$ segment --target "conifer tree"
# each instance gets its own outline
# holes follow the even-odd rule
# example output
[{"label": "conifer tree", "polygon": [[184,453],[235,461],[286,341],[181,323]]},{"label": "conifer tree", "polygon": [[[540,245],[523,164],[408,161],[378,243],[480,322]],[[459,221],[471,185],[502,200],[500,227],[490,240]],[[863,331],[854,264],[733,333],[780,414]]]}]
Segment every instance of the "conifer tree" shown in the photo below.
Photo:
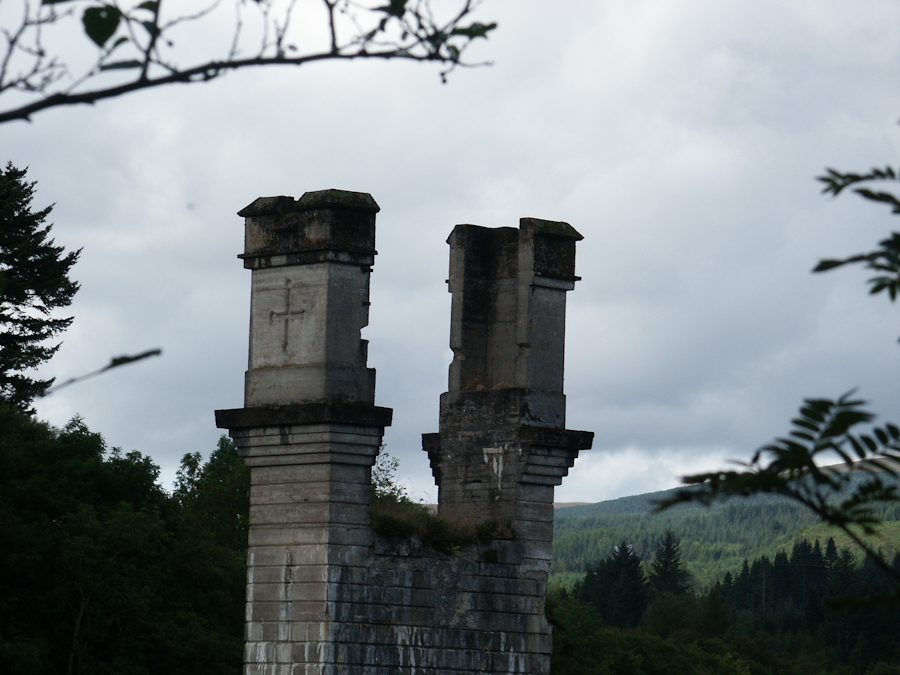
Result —
[{"label": "conifer tree", "polygon": [[0,168],[0,398],[21,411],[32,412],[31,401],[45,392],[53,380],[34,379],[21,372],[46,362],[57,350],[60,344],[49,345],[45,342],[69,326],[73,318],[52,318],[53,309],[69,306],[79,285],[68,277],[70,269],[78,259],[81,250],[66,253],[49,238],[51,225],[44,223],[53,206],[34,212],[31,207],[35,183],[25,181],[26,170],[21,170],[8,163],[5,169]]},{"label": "conifer tree", "polygon": [[631,546],[622,541],[607,561],[607,573],[612,585],[611,604],[605,618],[613,625],[619,627],[635,627],[640,623],[648,604],[646,580],[641,562]]},{"label": "conifer tree", "polygon": [[824,556],[826,566],[830,571],[837,563],[839,554],[838,553],[835,542],[833,537],[830,536],[826,544],[826,550]]},{"label": "conifer tree", "polygon": [[613,554],[588,569],[584,579],[575,586],[574,595],[577,600],[594,605],[605,623],[620,628],[638,626],[648,605],[646,577],[640,560],[631,547],[623,540],[614,550]]},{"label": "conifer tree", "polygon": [[649,575],[649,583],[655,595],[668,594],[679,596],[686,593],[690,587],[690,576],[682,560],[680,546],[680,542],[671,530],[667,530],[661,543],[654,554]]}]

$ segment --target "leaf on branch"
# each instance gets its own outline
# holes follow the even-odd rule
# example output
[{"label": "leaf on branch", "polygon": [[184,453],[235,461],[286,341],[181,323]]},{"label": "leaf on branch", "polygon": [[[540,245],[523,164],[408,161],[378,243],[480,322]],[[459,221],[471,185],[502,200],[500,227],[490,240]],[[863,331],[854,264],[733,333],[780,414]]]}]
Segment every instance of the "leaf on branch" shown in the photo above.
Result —
[{"label": "leaf on branch", "polygon": [[836,197],[844,188],[856,183],[873,180],[898,180],[898,175],[890,166],[886,166],[885,169],[874,168],[867,174],[843,173],[837,171],[831,168],[826,168],[827,175],[818,177],[816,179],[826,184],[822,191],[824,193],[831,193]]},{"label": "leaf on branch", "polygon": [[374,11],[380,11],[399,18],[403,16],[406,10],[406,5],[409,0],[389,0],[389,4],[384,6],[373,8]]},{"label": "leaf on branch", "polygon": [[[840,409],[820,432],[821,439],[830,439],[847,434],[851,427],[861,423],[865,423],[871,421],[875,415],[863,410],[849,409]],[[856,401],[849,404],[855,406],[864,404],[860,401]],[[868,436],[863,436],[864,442],[868,440]]]},{"label": "leaf on branch", "polygon": [[151,37],[155,37],[160,33],[159,28],[154,22],[148,21],[141,21],[140,23],[145,29]]},{"label": "leaf on branch", "polygon": [[455,28],[451,31],[451,35],[459,35],[467,37],[470,39],[483,38],[487,38],[489,32],[497,28],[497,23],[484,24],[476,22],[467,27]]},{"label": "leaf on branch", "polygon": [[427,36],[427,40],[432,46],[435,53],[437,53],[442,45],[446,42],[449,36],[448,34],[442,31],[437,31],[432,34]]},{"label": "leaf on branch", "polygon": [[[900,501],[897,485],[884,483],[884,475],[896,478],[900,464],[900,428],[892,424],[872,428],[870,433],[854,433],[855,426],[873,421],[874,415],[864,409],[865,402],[855,398],[852,390],[836,401],[824,399],[807,399],[801,407],[799,417],[793,420],[790,438],[780,438],[757,451],[745,470],[709,473],[683,477],[682,481],[686,486],[667,499],[657,503],[657,511],[682,503],[696,502],[706,505],[730,497],[774,493],[803,504],[813,511],[823,522],[839,527],[854,538],[849,526],[856,526],[870,534],[880,523],[872,508],[878,503]],[[828,451],[836,453],[848,470],[817,467],[816,458]],[[851,481],[850,471],[862,471],[870,475],[863,481]],[[863,463],[855,463],[850,451]]]},{"label": "leaf on branch", "polygon": [[103,47],[116,31],[121,19],[121,11],[116,7],[108,5],[97,7],[91,7],[85,10],[83,17],[83,23],[85,31],[89,38],[96,43],[99,47]]},{"label": "leaf on branch", "polygon": [[825,260],[820,260],[816,267],[811,271],[816,272],[822,272],[853,262],[851,259],[842,260],[832,259],[823,259]]},{"label": "leaf on branch", "polygon": [[122,61],[104,64],[100,66],[100,70],[113,70],[126,69],[139,68],[143,67],[143,63],[136,60],[129,60],[127,61]]},{"label": "leaf on branch", "polygon": [[[0,124],[14,120],[27,120],[42,110],[70,105],[90,104],[138,91],[172,84],[205,81],[224,73],[252,67],[289,64],[296,65],[332,59],[405,59],[418,62],[440,62],[446,67],[439,73],[442,82],[455,67],[490,65],[465,62],[465,47],[474,39],[487,37],[497,24],[471,21],[479,0],[452,0],[458,7],[448,20],[439,22],[431,12],[430,0],[380,0],[371,4],[348,0],[325,0],[333,20],[345,14],[353,25],[340,30],[341,40],[331,24],[332,40],[325,52],[287,47],[285,32],[295,0],[277,3],[266,0],[253,0],[253,4],[263,5],[264,36],[273,29],[273,40],[264,37],[258,55],[238,57],[243,50],[242,18],[238,12],[234,44],[225,58],[201,56],[195,65],[181,66],[174,57],[163,58],[158,49],[173,45],[167,30],[179,24],[207,19],[222,3],[217,0],[209,0],[196,12],[192,8],[197,3],[174,3],[175,15],[160,23],[160,0],[136,0],[120,5],[114,0],[82,0],[78,12],[85,35],[101,49],[99,64],[93,63],[74,75],[79,91],[71,91],[59,82],[66,72],[64,61],[35,47],[33,58],[46,60],[46,68],[25,75],[20,86],[37,99],[0,112]],[[109,86],[81,85],[106,71],[134,67],[123,57],[113,59],[109,54],[117,45],[124,44],[123,37],[140,53],[133,57],[144,62],[140,74],[131,81]],[[37,0],[50,7],[75,0]],[[355,15],[366,13],[370,21],[360,22]],[[43,20],[27,27],[37,32]],[[51,11],[46,20],[55,20]],[[160,65],[150,72],[149,65]]]},{"label": "leaf on branch", "polygon": [[162,354],[162,349],[152,349],[136,355],[124,355],[112,358],[110,364],[106,366],[103,370],[107,370],[154,356],[158,356]]},{"label": "leaf on branch", "polygon": [[867,199],[873,201],[883,202],[893,205],[893,213],[900,213],[900,201],[892,194],[885,192],[875,192],[866,188],[858,188],[854,191]]}]

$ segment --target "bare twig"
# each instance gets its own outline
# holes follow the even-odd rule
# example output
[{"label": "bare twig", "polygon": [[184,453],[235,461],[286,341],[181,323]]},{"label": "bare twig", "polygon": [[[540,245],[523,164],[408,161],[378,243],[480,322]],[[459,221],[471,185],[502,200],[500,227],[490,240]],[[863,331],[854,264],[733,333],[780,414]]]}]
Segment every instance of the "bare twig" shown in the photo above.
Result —
[{"label": "bare twig", "polygon": [[[29,119],[36,113],[50,108],[94,102],[169,84],[205,81],[242,68],[281,65],[302,65],[324,60],[395,59],[444,63],[441,79],[457,66],[484,65],[465,63],[461,56],[474,39],[485,38],[495,25],[470,21],[477,4],[471,0],[457,0],[451,18],[439,24],[428,0],[375,0],[362,4],[346,0],[323,0],[328,17],[320,29],[328,45],[323,50],[300,52],[294,22],[297,0],[209,0],[199,10],[164,18],[161,0],[41,0],[23,0],[24,12],[19,26],[0,29],[6,43],[6,53],[0,53],[0,94],[11,89],[33,97],[0,111],[0,122]],[[40,33],[45,26],[64,24],[80,33],[75,10],[82,13],[83,32],[98,48],[94,63],[63,83],[69,61],[64,54],[47,54]],[[190,40],[182,35],[187,25],[201,32],[228,2],[235,2],[235,11],[227,48],[222,56],[206,55],[187,65],[171,31],[176,28],[182,45]],[[260,39],[253,57],[240,58],[248,20],[244,7],[252,8]],[[100,79],[119,76],[119,83],[99,85]],[[66,2],[66,11],[56,11],[57,2]],[[178,4],[168,2],[166,15]]]},{"label": "bare twig", "polygon": [[71,385],[99,375],[111,369],[119,367],[149,358],[155,356],[159,356],[163,353],[161,349],[153,349],[134,355],[124,355],[112,358],[109,364],[102,368],[84,375],[71,378],[61,383],[46,390],[41,396],[47,396],[61,389]]}]

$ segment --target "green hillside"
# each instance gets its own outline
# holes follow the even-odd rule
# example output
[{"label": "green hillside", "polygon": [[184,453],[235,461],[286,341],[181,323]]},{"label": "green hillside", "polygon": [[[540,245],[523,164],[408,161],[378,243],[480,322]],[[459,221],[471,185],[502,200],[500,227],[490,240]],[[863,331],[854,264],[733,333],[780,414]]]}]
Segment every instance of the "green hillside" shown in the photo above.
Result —
[{"label": "green hillside", "polygon": [[[626,541],[645,562],[649,561],[666,530],[672,530],[680,540],[683,557],[699,589],[711,586],[727,572],[738,573],[745,558],[753,560],[763,555],[773,558],[780,549],[791,549],[796,539],[820,540],[823,547],[828,538],[833,536],[838,548],[852,544],[840,531],[822,525],[802,507],[780,497],[766,496],[733,500],[707,508],[691,504],[677,507],[661,513],[654,513],[654,502],[672,494],[672,490],[622,498],[599,503],[558,509],[555,513],[554,534],[554,557],[551,569],[551,583],[567,586],[581,577],[588,566],[610,555],[617,544]],[[880,538],[874,540],[888,558],[900,549],[900,504],[894,503],[879,508],[879,514],[884,523]]]}]

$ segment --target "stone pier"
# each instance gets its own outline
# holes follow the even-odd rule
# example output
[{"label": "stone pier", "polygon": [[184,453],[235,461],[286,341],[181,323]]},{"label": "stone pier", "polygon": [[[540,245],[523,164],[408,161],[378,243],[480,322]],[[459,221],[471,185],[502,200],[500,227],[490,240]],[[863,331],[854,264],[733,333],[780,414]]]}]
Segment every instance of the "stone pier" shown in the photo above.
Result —
[{"label": "stone pier", "polygon": [[369,278],[375,254],[375,202],[369,194],[330,190],[289,197],[260,198],[238,213],[245,218],[244,266],[252,271],[249,361],[243,409],[216,411],[217,425],[228,429],[252,474],[248,567],[245,675],[444,675],[468,673],[548,673],[552,638],[543,612],[551,551],[553,493],[580,450],[591,447],[592,433],[566,430],[563,376],[565,293],[574,287],[575,242],[582,237],[567,224],[523,218],[518,229],[457,225],[450,238],[451,343],[454,353],[447,392],[441,398],[440,432],[422,436],[439,488],[439,515],[472,523],[492,522],[503,537],[447,553],[432,549],[415,536],[399,542],[376,533],[371,528],[371,470],[393,411],[375,406],[375,372],[367,367],[366,344],[359,333],[368,321]]},{"label": "stone pier", "polygon": [[217,425],[228,429],[251,472],[251,494],[245,650],[245,675],[290,675],[332,672],[338,656],[333,637],[336,590],[341,579],[364,571],[364,555],[374,540],[370,526],[371,470],[393,411],[374,406],[375,372],[366,366],[367,344],[359,335],[368,322],[369,280],[375,254],[375,215],[379,208],[370,195],[331,190],[304,194],[298,201],[288,197],[260,198],[238,213],[245,218],[244,266],[252,271],[249,363],[245,381],[245,408],[216,411]]}]

